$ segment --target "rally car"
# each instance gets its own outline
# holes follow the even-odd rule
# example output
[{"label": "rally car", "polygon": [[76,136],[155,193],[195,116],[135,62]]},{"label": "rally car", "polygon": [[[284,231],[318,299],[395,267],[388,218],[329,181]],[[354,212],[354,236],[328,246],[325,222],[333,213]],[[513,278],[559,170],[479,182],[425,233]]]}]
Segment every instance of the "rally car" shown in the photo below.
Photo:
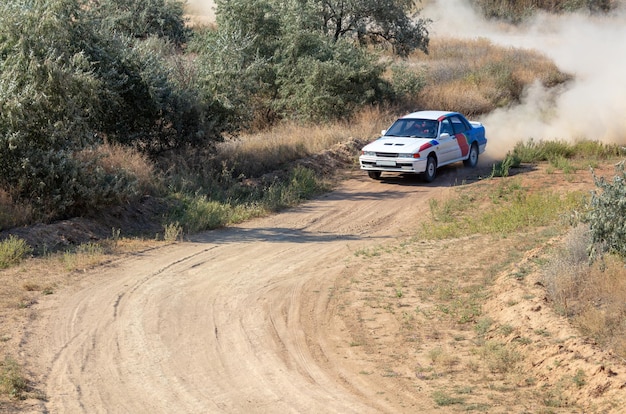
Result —
[{"label": "rally car", "polygon": [[457,112],[437,111],[419,111],[404,116],[395,121],[388,130],[383,130],[380,138],[362,148],[359,160],[361,169],[367,171],[370,178],[379,180],[382,172],[407,173],[423,174],[424,181],[431,182],[435,179],[438,167],[462,161],[466,167],[476,167],[479,155],[485,151],[487,143],[484,126],[479,122],[470,122],[461,114]]}]

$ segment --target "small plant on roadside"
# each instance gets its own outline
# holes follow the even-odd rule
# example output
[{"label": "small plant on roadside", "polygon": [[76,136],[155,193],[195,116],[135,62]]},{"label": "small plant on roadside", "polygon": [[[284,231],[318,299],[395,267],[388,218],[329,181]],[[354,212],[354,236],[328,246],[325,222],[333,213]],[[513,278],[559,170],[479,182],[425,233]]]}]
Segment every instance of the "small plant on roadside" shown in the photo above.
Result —
[{"label": "small plant on roadside", "polygon": [[182,227],[177,221],[173,223],[169,223],[164,226],[164,232],[163,237],[165,241],[170,242],[174,242],[178,240],[182,237],[183,232]]},{"label": "small plant on roadside", "polygon": [[496,342],[491,340],[485,342],[480,348],[479,353],[490,372],[503,374],[508,373],[516,369],[518,363],[522,358],[521,354],[510,345]]},{"label": "small plant on roadside", "polygon": [[509,336],[514,330],[514,327],[508,324],[506,324],[501,326],[500,326],[499,330],[501,334],[505,336]]},{"label": "small plant on roadside", "polygon": [[558,155],[550,159],[550,164],[555,168],[562,171],[566,174],[570,174],[576,172],[577,168],[569,159],[562,155]]},{"label": "small plant on roadside", "polygon": [[11,357],[6,356],[4,361],[0,361],[0,394],[6,395],[15,399],[24,399],[28,388],[28,384],[22,372],[22,370],[18,363]]},{"label": "small plant on roadside", "polygon": [[508,177],[510,172],[510,168],[516,168],[520,166],[521,162],[520,158],[515,155],[508,152],[504,159],[494,164],[492,168],[491,178],[498,177]]},{"label": "small plant on roadside", "polygon": [[23,260],[28,255],[32,252],[32,248],[22,239],[11,235],[0,243],[0,269],[9,267],[17,264]]},{"label": "small plant on roadside", "polygon": [[572,380],[578,387],[583,387],[586,383],[586,375],[584,370],[582,369],[578,369]]},{"label": "small plant on roadside", "polygon": [[456,397],[451,395],[444,391],[439,390],[432,393],[432,397],[436,404],[441,407],[444,406],[448,406],[460,404],[465,404],[465,399],[461,397]]},{"label": "small plant on roadside", "polygon": [[110,241],[113,248],[116,248],[120,240],[121,230],[122,229],[113,227],[112,229],[112,233]]},{"label": "small plant on roadside", "polygon": [[479,338],[483,338],[490,329],[493,323],[493,319],[489,317],[483,317],[477,321],[475,326],[474,328]]},{"label": "small plant on roadside", "polygon": [[60,259],[64,265],[67,271],[71,272],[77,270],[84,270],[100,263],[106,255],[105,249],[102,243],[90,242],[88,243],[81,244],[73,248],[69,249],[64,252]]}]

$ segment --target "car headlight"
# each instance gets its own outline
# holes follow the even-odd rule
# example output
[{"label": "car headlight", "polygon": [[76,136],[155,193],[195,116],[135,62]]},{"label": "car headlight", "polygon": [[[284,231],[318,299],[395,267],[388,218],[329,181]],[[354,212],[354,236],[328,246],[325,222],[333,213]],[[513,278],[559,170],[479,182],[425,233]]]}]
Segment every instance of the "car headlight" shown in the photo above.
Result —
[{"label": "car headlight", "polygon": [[362,151],[362,155],[367,156],[372,156],[372,157],[376,155],[377,154],[373,151]]},{"label": "car headlight", "polygon": [[400,158],[419,158],[419,153],[402,153],[398,154],[399,159]]}]

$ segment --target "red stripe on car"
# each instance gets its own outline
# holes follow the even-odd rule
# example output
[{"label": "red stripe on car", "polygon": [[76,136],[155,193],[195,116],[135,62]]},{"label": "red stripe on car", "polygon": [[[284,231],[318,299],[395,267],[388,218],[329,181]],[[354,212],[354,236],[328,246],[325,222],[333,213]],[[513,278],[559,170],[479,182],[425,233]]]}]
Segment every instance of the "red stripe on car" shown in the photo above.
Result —
[{"label": "red stripe on car", "polygon": [[429,142],[424,144],[419,148],[418,152],[421,152],[433,146],[431,143],[432,142]]},{"label": "red stripe on car", "polygon": [[460,133],[456,134],[457,142],[460,148],[462,156],[464,157],[468,154],[469,150],[469,145],[467,139],[467,138],[464,134]]}]

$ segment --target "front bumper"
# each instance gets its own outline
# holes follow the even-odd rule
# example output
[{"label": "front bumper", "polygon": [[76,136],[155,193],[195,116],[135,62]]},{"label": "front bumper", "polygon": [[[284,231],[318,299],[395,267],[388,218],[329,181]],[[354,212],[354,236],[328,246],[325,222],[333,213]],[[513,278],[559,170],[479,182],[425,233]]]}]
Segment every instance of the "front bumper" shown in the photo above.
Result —
[{"label": "front bumper", "polygon": [[425,171],[427,163],[426,159],[402,158],[393,158],[370,156],[361,155],[359,158],[360,166],[361,170],[376,171],[401,172],[416,173],[421,173]]}]

